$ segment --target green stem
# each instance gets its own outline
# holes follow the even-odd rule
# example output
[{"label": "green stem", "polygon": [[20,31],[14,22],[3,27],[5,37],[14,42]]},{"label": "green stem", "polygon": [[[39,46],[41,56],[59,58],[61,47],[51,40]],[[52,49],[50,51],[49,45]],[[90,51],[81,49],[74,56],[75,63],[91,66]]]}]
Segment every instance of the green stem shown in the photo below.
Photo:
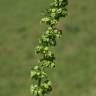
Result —
[{"label": "green stem", "polygon": [[59,9],[59,0],[57,0],[58,6]]},{"label": "green stem", "polygon": [[41,77],[38,81],[38,87],[42,86],[41,85]]}]

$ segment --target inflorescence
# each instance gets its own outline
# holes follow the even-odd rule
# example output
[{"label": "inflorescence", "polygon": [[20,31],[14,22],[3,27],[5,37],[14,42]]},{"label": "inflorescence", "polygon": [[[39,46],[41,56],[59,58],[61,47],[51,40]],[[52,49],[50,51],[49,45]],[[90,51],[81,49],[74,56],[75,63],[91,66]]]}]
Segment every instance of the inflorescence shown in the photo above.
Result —
[{"label": "inflorescence", "polygon": [[62,30],[59,29],[55,26],[58,24],[61,17],[66,17],[68,15],[67,10],[68,1],[66,0],[53,0],[49,7],[46,11],[45,17],[41,19],[40,23],[44,23],[48,25],[48,29],[47,30],[41,37],[39,41],[39,45],[35,48],[35,53],[39,55],[40,55],[40,60],[38,61],[38,65],[34,66],[34,68],[32,68],[31,72],[31,76],[33,83],[31,86],[31,91],[33,95],[34,96],[44,96],[51,92],[52,90],[52,84],[50,80],[49,81],[48,76],[45,70],[47,69],[45,68],[49,68],[51,69],[55,67],[55,58],[54,53],[51,48],[56,46],[56,39],[61,37],[62,33]]}]

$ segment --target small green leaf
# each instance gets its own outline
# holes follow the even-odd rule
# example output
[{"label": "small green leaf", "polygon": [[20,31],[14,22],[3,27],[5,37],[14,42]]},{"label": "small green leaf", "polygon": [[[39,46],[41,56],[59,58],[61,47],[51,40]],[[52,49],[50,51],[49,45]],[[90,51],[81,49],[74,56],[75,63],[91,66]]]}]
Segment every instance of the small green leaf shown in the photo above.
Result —
[{"label": "small green leaf", "polygon": [[35,66],[34,69],[34,70],[38,70],[39,68],[39,66]]},{"label": "small green leaf", "polygon": [[55,67],[55,63],[51,63],[51,68],[54,68]]},{"label": "small green leaf", "polygon": [[36,75],[36,71],[32,70],[31,73],[31,78],[32,78]]}]

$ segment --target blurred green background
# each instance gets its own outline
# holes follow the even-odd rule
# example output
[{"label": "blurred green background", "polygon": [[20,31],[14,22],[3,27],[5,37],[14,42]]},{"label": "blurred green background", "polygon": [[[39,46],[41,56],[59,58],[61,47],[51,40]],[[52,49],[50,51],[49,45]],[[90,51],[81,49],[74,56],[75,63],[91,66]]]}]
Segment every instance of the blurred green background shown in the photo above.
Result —
[{"label": "blurred green background", "polygon": [[[68,5],[69,16],[62,20],[64,29],[63,36],[56,42],[58,43],[55,49],[56,61],[57,59],[56,68],[48,73],[51,75],[48,77],[52,80],[53,84],[53,89],[54,87],[52,94],[49,96],[96,96],[96,0],[69,0],[69,7]],[[37,44],[42,32],[46,29],[46,25],[40,25],[40,23],[39,22],[42,16],[42,13],[49,4],[50,0],[0,0],[0,96],[31,96],[30,91],[30,86],[31,82],[30,75],[30,71],[33,65],[37,63],[37,56],[34,55],[34,49]]]}]

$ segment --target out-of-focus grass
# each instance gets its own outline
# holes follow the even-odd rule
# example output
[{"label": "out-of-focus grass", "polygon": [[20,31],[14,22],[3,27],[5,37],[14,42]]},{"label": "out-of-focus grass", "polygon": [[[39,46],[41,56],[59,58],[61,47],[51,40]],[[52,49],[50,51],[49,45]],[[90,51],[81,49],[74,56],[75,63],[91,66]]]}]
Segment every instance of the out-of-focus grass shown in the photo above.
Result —
[{"label": "out-of-focus grass", "polygon": [[[64,20],[64,32],[62,38],[58,40],[57,45],[55,49],[57,61],[56,68],[54,71],[50,71],[50,77],[53,82],[54,89],[53,90],[52,95],[57,96],[96,96],[96,64],[96,34],[95,30],[96,24],[96,14],[95,10],[96,8],[95,3],[96,5],[96,0],[80,0],[82,1],[74,0],[69,0],[69,4],[68,8],[69,12],[69,16]],[[21,0],[0,0],[0,96],[31,96],[29,88],[30,88],[30,70],[32,66],[32,65],[36,64],[37,60],[36,56],[34,56],[34,48],[38,43],[38,38],[39,40],[41,34],[40,33],[44,30],[40,24],[39,23],[39,19],[40,21],[42,11],[46,8],[47,8],[48,4],[49,1],[45,0],[25,0],[27,1]]]}]

